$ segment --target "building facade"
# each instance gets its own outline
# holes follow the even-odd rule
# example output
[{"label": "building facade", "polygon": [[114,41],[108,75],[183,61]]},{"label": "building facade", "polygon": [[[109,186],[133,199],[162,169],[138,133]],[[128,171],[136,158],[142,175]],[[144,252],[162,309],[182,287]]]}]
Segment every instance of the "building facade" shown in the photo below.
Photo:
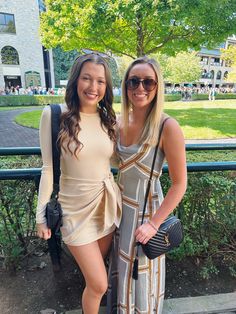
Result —
[{"label": "building facade", "polygon": [[227,62],[221,59],[221,48],[227,49],[231,45],[236,45],[236,35],[228,38],[225,43],[219,47],[210,50],[203,47],[198,54],[201,59],[200,63],[202,67],[202,74],[201,78],[199,82],[201,86],[218,87],[233,87],[236,82],[229,82],[224,78],[227,78],[228,73],[233,69],[227,64]]},{"label": "building facade", "polygon": [[23,1],[17,0],[1,0],[0,3],[0,88],[7,88],[19,86],[26,88],[31,86],[54,87],[55,85],[52,52],[45,49],[40,42],[39,35],[39,19],[40,11],[44,9],[43,2],[39,0],[27,0]]}]

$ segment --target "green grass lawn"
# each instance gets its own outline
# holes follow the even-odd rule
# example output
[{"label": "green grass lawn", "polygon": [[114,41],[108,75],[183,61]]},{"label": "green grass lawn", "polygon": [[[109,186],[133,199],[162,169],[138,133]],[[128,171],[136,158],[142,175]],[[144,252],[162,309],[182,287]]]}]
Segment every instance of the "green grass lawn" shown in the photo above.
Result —
[{"label": "green grass lawn", "polygon": [[39,124],[42,111],[42,109],[40,110],[36,110],[31,112],[27,112],[20,114],[19,115],[15,117],[15,122],[21,125],[33,128],[39,128]]},{"label": "green grass lawn", "polygon": [[[207,101],[181,102],[169,102],[165,103],[165,112],[176,119],[180,124],[183,130],[186,139],[212,139],[236,137],[236,100],[218,100],[213,102]],[[35,128],[39,128],[39,122],[42,109],[31,112],[19,114],[15,119],[16,122],[22,125]],[[116,103],[114,106],[115,112],[119,114],[121,105]]]}]

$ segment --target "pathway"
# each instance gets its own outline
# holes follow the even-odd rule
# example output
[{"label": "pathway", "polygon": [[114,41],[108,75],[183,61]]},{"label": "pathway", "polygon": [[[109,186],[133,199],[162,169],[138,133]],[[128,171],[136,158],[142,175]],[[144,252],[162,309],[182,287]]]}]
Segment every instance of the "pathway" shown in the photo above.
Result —
[{"label": "pathway", "polygon": [[[14,119],[18,114],[29,111],[38,110],[38,108],[28,108],[30,109],[24,108],[26,109],[19,109],[8,111],[0,111],[0,147],[39,147],[39,131],[36,129],[21,126],[14,122]],[[203,144],[204,143],[236,143],[236,138],[225,138],[227,139],[207,140],[186,140],[186,143],[196,144],[199,143]]]},{"label": "pathway", "polygon": [[39,131],[36,129],[21,126],[15,123],[14,118],[21,113],[35,110],[39,110],[39,108],[26,108],[24,109],[19,109],[7,111],[0,111],[0,147],[39,147]]}]

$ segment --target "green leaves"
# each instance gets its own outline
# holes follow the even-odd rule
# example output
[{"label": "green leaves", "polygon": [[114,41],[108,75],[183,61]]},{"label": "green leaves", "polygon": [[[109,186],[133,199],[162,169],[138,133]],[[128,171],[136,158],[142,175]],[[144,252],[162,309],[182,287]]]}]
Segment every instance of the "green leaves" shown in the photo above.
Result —
[{"label": "green leaves", "polygon": [[202,70],[200,64],[200,58],[196,56],[196,52],[181,52],[176,55],[176,57],[170,57],[168,60],[168,64],[166,65],[167,77],[165,77],[166,80],[172,83],[176,83],[193,82],[199,80]]},{"label": "green leaves", "polygon": [[134,58],[141,55],[154,53],[160,50],[168,54],[174,54],[180,51],[190,48],[198,48],[205,43],[211,46],[222,42],[227,36],[236,32],[236,16],[232,13],[236,12],[236,3],[229,0],[219,2],[215,0],[211,1],[169,0],[164,1],[158,0],[98,0],[86,1],[64,0],[46,0],[47,11],[41,14],[41,34],[43,44],[47,47],[53,47],[60,46],[65,50],[70,50],[75,49],[80,50],[84,48],[106,52],[112,52],[118,55],[126,55]]}]

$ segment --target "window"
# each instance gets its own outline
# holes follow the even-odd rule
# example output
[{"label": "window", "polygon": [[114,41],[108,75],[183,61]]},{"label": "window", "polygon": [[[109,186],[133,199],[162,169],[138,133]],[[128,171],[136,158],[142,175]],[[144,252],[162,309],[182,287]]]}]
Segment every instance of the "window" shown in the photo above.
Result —
[{"label": "window", "polygon": [[201,59],[200,63],[201,61],[201,65],[207,65],[208,63],[208,57],[202,56]]},{"label": "window", "polygon": [[221,71],[218,71],[217,74],[216,79],[220,80],[221,78]]},{"label": "window", "polygon": [[212,69],[211,71],[206,74],[208,75],[206,75],[208,79],[214,79],[214,72]]},{"label": "window", "polygon": [[45,4],[43,0],[38,0],[39,10],[41,12],[46,11]]},{"label": "window", "polygon": [[205,68],[202,72],[201,77],[202,78],[207,78],[207,72]]},{"label": "window", "polygon": [[6,46],[2,48],[1,53],[2,64],[14,65],[18,65],[19,63],[19,57],[18,53],[16,49],[10,46]]},{"label": "window", "polygon": [[14,16],[13,14],[1,13],[0,11],[0,33],[16,33],[15,24]]}]

